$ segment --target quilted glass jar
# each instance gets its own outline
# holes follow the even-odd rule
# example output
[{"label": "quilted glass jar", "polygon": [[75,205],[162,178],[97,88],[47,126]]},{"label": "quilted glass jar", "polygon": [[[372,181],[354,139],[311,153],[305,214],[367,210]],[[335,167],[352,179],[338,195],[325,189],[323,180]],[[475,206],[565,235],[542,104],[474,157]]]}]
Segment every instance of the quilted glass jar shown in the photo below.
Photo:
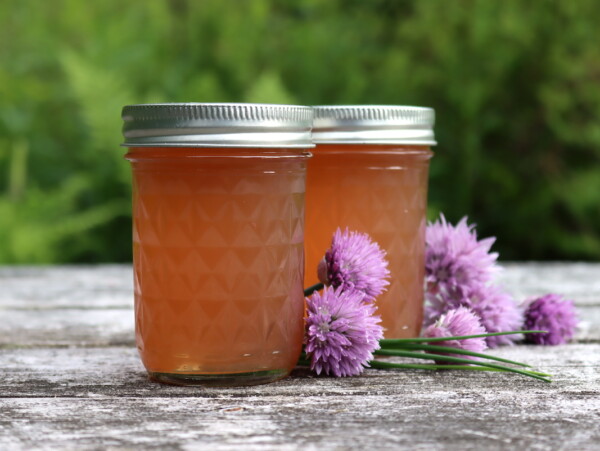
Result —
[{"label": "quilted glass jar", "polygon": [[133,247],[136,342],[142,360],[152,380],[181,385],[246,385],[270,382],[286,376],[296,364],[301,350],[303,331],[303,239],[305,176],[313,112],[308,107],[252,104],[160,104],[127,106],[123,110],[125,145],[130,148],[126,156],[133,168]]},{"label": "quilted glass jar", "polygon": [[387,339],[419,336],[423,315],[424,255],[429,161],[433,154],[429,147],[435,144],[433,132],[434,112],[431,108],[395,106],[319,106],[314,108],[313,141],[316,145],[308,167],[306,197],[306,224],[305,228],[306,258],[305,285],[309,286],[318,282],[316,267],[330,244],[333,232],[338,228],[368,233],[386,252],[391,274],[390,286],[376,299]]}]

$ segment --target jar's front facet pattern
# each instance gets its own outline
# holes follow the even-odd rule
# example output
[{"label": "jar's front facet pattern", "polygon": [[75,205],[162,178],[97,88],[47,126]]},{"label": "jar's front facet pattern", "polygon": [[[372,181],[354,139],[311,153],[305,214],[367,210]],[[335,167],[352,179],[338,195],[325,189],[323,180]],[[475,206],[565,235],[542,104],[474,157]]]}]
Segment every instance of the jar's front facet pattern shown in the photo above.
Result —
[{"label": "jar's front facet pattern", "polygon": [[257,155],[227,156],[227,150],[188,149],[176,155],[168,149],[137,148],[130,151],[127,158],[132,161],[134,186],[133,209],[136,339],[142,360],[154,380],[180,384],[238,385],[268,382],[286,376],[295,365],[301,351],[303,331],[303,236],[306,157],[299,151],[288,150],[285,157]]},{"label": "jar's front facet pattern", "polygon": [[420,332],[423,310],[424,257],[429,159],[433,153],[425,146],[397,146],[333,144],[319,144],[313,151],[313,157],[309,163],[307,178],[306,254],[305,284],[310,285],[317,282],[316,268],[330,244],[333,232],[339,227],[367,233],[386,251],[391,275],[389,288],[376,299],[386,338],[416,337]]}]

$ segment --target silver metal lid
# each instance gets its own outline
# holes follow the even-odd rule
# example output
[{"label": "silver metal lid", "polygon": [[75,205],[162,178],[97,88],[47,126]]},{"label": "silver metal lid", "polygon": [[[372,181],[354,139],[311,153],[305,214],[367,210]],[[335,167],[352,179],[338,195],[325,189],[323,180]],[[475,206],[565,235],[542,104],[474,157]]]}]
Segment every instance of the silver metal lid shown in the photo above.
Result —
[{"label": "silver metal lid", "polygon": [[435,120],[435,113],[432,108],[408,106],[374,105],[345,105],[335,106],[314,106],[313,142],[327,144],[343,143],[352,144],[397,144],[420,145],[436,145],[433,128]]},{"label": "silver metal lid", "polygon": [[128,147],[232,147],[307,148],[314,147],[311,138],[313,111],[311,107],[290,105],[230,103],[168,103],[166,104],[146,104],[125,106],[122,111],[124,143],[122,145]]}]

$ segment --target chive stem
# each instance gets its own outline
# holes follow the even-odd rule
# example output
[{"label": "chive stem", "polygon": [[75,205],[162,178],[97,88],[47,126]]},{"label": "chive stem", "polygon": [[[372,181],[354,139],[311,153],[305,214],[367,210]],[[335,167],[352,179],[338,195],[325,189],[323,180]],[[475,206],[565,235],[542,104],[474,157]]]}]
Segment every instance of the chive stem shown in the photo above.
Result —
[{"label": "chive stem", "polygon": [[454,365],[419,364],[399,363],[386,362],[375,360],[369,362],[370,367],[378,369],[412,369],[435,370],[456,370],[479,371],[504,372],[504,370],[493,368],[478,366]]},{"label": "chive stem", "polygon": [[482,338],[494,336],[521,334],[543,333],[547,333],[547,331],[537,330],[527,330],[523,331],[518,331],[502,332],[481,334],[464,336],[437,337],[433,338],[424,337],[397,339],[381,339],[380,342],[381,346],[409,343],[420,343],[424,342],[426,343],[440,341],[460,340],[474,338]]},{"label": "chive stem", "polygon": [[305,297],[309,296],[316,291],[318,291],[324,288],[324,284],[322,283],[318,283],[316,284],[311,286],[305,289],[304,290],[304,295]]},{"label": "chive stem", "polygon": [[385,349],[381,349],[373,353],[379,355],[396,356],[413,358],[440,361],[446,361],[452,363],[459,363],[494,368],[527,376],[547,382],[552,382],[547,378],[536,374],[532,372],[486,362],[442,355],[408,351]]},{"label": "chive stem", "polygon": [[418,350],[456,354],[467,355],[484,359],[492,360],[524,367],[531,367],[530,365],[490,355],[452,347],[433,345],[413,343],[405,343],[396,348],[389,346],[384,347],[384,349]]},{"label": "chive stem", "polygon": [[[455,365],[447,364],[442,365],[428,364],[418,364],[398,363],[386,362],[374,360],[369,362],[369,363],[372,368],[387,369],[412,369],[435,370],[452,370],[481,371],[502,372],[506,372],[506,370],[501,369],[478,366]],[[550,375],[533,371],[529,371],[533,374],[550,377]]]}]

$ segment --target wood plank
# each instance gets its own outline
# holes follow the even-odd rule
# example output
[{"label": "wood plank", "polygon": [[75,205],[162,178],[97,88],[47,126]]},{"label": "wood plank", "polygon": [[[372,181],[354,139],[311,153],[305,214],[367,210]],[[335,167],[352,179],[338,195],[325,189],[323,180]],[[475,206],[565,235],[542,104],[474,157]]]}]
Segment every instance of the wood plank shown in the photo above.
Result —
[{"label": "wood plank", "polygon": [[319,450],[323,449],[500,450],[506,449],[571,450],[596,449],[600,436],[597,426],[597,411],[590,409],[582,397],[574,395],[558,403],[548,396],[525,396],[519,400],[499,395],[490,398],[473,392],[446,394],[424,392],[415,396],[366,394],[360,396],[311,398],[290,397],[268,398],[236,398],[224,402],[214,399],[180,398],[63,399],[3,399],[0,405],[0,424],[11,432],[0,436],[0,448],[28,449],[65,449],[145,448],[233,450],[298,449]]},{"label": "wood plank", "polygon": [[76,309],[62,308],[43,310],[0,310],[2,321],[0,321],[0,348],[7,347],[60,346],[100,346],[123,345],[133,346],[135,341],[134,332],[134,315],[132,309]]},{"label": "wood plank", "polygon": [[[10,267],[0,267],[0,308],[35,309],[60,308],[132,308],[132,270],[130,265],[99,265],[94,266]],[[504,270],[497,280],[519,298],[551,292],[558,292],[574,300],[579,305],[600,305],[600,263],[503,263]]]},{"label": "wood plank", "polygon": [[[149,382],[133,346],[131,267],[118,265],[93,267],[0,268],[0,449],[60,448],[153,447],[232,449],[362,449],[366,447],[420,449],[495,449],[518,448],[545,449],[595,449],[600,438],[597,426],[600,415],[600,344],[591,343],[552,347],[517,346],[493,350],[494,354],[530,363],[539,369],[556,375],[552,385],[508,374],[367,370],[362,377],[341,379],[313,377],[303,368],[284,381],[259,387],[216,389],[165,386]],[[500,279],[519,297],[558,291],[576,301],[583,320],[579,337],[597,341],[600,336],[600,264],[509,264]]]},{"label": "wood plank", "polygon": [[504,269],[498,277],[498,282],[515,295],[516,299],[524,299],[531,296],[538,296],[550,293],[558,293],[574,301],[579,306],[600,306],[600,263],[575,263],[551,262],[545,263],[531,262],[523,263],[506,263],[502,265]]},{"label": "wood plank", "polygon": [[600,344],[573,344],[554,347],[522,346],[506,347],[493,350],[490,354],[528,363],[539,370],[553,374],[553,385],[511,374],[481,373],[450,371],[441,372],[419,371],[389,371],[368,369],[364,376],[356,378],[335,378],[313,377],[309,371],[299,368],[292,377],[278,383],[254,387],[213,389],[172,387],[149,382],[136,350],[128,347],[29,349],[0,349],[3,376],[0,380],[0,397],[84,397],[91,393],[97,396],[184,396],[249,395],[264,396],[278,394],[305,396],[319,395],[325,391],[341,394],[359,394],[367,390],[399,391],[422,390],[424,385],[433,384],[450,392],[481,389],[497,391],[527,391],[556,393],[577,390],[598,392],[600,388]]},{"label": "wood plank", "polygon": [[[0,347],[69,346],[100,346],[123,345],[133,346],[135,342],[134,333],[134,319],[133,310],[129,309],[72,309],[64,308],[45,310],[0,310],[2,321],[0,321]],[[578,307],[578,313],[581,319],[576,336],[578,341],[600,342],[600,307],[585,305]]]},{"label": "wood plank", "polygon": [[593,449],[600,439],[597,423],[600,416],[600,345],[569,345],[555,348],[515,347],[499,350],[504,357],[529,361],[540,369],[553,372],[557,382],[548,384],[512,375],[486,373],[430,372],[369,370],[361,377],[337,379],[307,376],[306,370],[297,371],[293,377],[270,385],[244,388],[211,389],[164,386],[147,381],[135,351],[129,348],[45,349],[0,350],[3,372],[0,384],[0,449],[16,448],[145,447],[165,447],[227,449],[353,449],[399,447],[410,449]]},{"label": "wood plank", "polygon": [[130,265],[99,265],[97,266],[68,266],[0,267],[0,309],[26,309],[83,308],[133,308],[133,280],[132,269]]},{"label": "wood plank", "polygon": [[[86,267],[0,267],[0,347],[134,345],[134,332],[131,267],[127,265],[103,265]],[[594,264],[508,264],[501,277],[501,282],[520,299],[531,295],[551,292],[560,292],[576,300],[581,321],[577,336],[577,340],[600,341],[600,265]]]}]

